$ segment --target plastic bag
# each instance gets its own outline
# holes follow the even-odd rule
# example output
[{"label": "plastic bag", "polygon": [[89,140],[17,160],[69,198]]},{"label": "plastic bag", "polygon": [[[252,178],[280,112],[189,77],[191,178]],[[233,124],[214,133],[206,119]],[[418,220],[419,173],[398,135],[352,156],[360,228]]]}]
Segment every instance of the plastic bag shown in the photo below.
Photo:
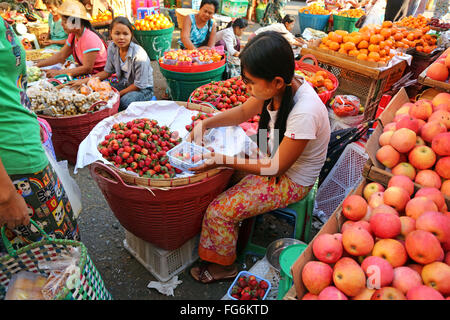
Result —
[{"label": "plastic bag", "polygon": [[47,278],[41,275],[42,274],[26,271],[20,271],[12,276],[10,281],[8,285],[8,290],[5,297],[5,300],[43,300],[44,298],[41,291],[46,282]]},{"label": "plastic bag", "polygon": [[71,205],[74,213],[74,217],[77,218],[81,212],[82,208],[81,197],[81,192],[78,185],[74,179],[70,175],[67,160],[59,161],[59,162],[51,155],[51,151],[44,147],[44,149],[50,164],[55,171],[63,186],[64,190],[65,190]]},{"label": "plastic bag", "polygon": [[358,97],[351,95],[338,95],[336,96],[335,96],[331,104],[333,110],[335,114],[339,117],[355,116],[358,115],[359,111],[360,104],[360,100]]}]

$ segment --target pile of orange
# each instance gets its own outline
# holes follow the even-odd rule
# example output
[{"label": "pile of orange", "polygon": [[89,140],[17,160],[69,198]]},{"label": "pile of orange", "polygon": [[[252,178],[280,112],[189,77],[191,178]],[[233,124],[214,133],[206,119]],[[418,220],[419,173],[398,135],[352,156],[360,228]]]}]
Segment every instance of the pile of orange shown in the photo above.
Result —
[{"label": "pile of orange", "polygon": [[365,11],[361,9],[349,9],[347,10],[340,11],[336,14],[339,16],[355,18],[359,18],[365,14]]},{"label": "pile of orange", "polygon": [[413,31],[395,26],[390,21],[386,21],[381,25],[373,26],[365,26],[357,32],[349,33],[343,30],[338,30],[329,33],[322,40],[319,46],[321,48],[335,51],[344,54],[355,57],[360,60],[372,61],[376,62],[385,63],[389,61],[394,55],[393,49],[405,49],[415,47],[417,51],[429,53],[436,48],[436,37],[425,33],[420,28]]},{"label": "pile of orange", "polygon": [[330,11],[327,10],[322,6],[316,3],[314,3],[310,5],[302,8],[300,9],[299,10],[300,13],[311,14],[322,15],[326,15],[330,14]]},{"label": "pile of orange", "polygon": [[92,18],[91,22],[94,23],[99,22],[103,22],[108,21],[112,19],[112,13],[108,10],[104,11],[106,12],[102,12],[98,14],[94,17]]},{"label": "pile of orange", "polygon": [[173,24],[165,15],[158,13],[157,14],[147,15],[144,19],[136,20],[134,24],[137,31],[142,31],[158,30],[170,28],[174,25]]},{"label": "pile of orange", "polygon": [[320,71],[314,72],[303,70],[298,66],[296,66],[296,71],[294,72],[298,75],[301,75],[306,80],[312,84],[316,91],[320,94],[320,93],[333,90],[335,86],[334,85],[333,81],[329,78],[327,72],[319,70]]},{"label": "pile of orange", "polygon": [[411,16],[405,17],[398,22],[396,22],[397,27],[398,26],[405,27],[416,29],[425,29],[423,33],[425,33],[431,29],[427,25],[430,21],[431,20],[427,18],[422,15],[418,15],[417,17]]}]

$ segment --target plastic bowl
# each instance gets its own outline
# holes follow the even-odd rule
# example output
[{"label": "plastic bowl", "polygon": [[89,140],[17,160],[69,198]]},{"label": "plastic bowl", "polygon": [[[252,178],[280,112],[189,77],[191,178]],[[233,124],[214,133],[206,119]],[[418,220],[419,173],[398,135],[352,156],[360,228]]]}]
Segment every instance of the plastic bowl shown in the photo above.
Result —
[{"label": "plastic bowl", "polygon": [[276,240],[269,244],[266,251],[266,258],[272,267],[278,271],[280,271],[280,267],[279,258],[282,251],[286,248],[292,245],[297,244],[307,244],[299,240],[292,238],[282,238]]}]

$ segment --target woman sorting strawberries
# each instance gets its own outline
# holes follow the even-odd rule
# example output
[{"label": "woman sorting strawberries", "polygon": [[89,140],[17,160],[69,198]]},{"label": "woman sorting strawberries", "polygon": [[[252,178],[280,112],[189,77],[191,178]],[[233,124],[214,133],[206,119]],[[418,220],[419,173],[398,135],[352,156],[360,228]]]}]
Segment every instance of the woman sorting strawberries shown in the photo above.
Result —
[{"label": "woman sorting strawberries", "polygon": [[[250,40],[240,55],[242,76],[252,96],[242,105],[199,122],[191,133],[189,140],[200,143],[206,130],[211,128],[237,125],[256,115],[261,114],[259,124],[260,136],[259,140],[265,140],[269,131],[267,158],[255,160],[241,159],[215,154],[202,165],[191,170],[200,172],[219,167],[228,167],[248,174],[238,183],[217,197],[209,206],[204,216],[199,247],[199,257],[207,263],[191,269],[191,274],[195,279],[204,283],[234,278],[238,271],[235,263],[238,226],[240,221],[280,208],[299,201],[306,196],[314,184],[325,161],[330,137],[330,126],[326,108],[312,87],[302,78],[294,77],[295,62],[291,46],[283,36],[276,32],[270,31],[256,36]],[[258,145],[261,151],[265,149],[263,145]]]},{"label": "woman sorting strawberries", "polygon": [[[116,74],[119,81],[117,84],[111,84],[120,92],[120,102],[119,111],[125,110],[132,102],[139,101],[150,101],[153,96],[153,72],[149,58],[146,52],[142,47],[138,45],[133,36],[133,26],[126,17],[119,16],[114,19],[110,26],[110,33],[113,41],[108,48],[108,56],[104,71],[99,72],[95,76],[102,80],[109,78],[112,74]],[[88,82],[90,78],[86,78],[73,83],[78,85]]]}]

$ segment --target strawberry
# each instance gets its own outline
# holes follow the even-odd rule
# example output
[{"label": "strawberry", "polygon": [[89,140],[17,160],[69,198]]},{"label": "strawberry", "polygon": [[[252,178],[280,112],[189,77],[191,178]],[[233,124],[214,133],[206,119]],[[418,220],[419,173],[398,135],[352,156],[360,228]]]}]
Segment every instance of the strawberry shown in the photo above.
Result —
[{"label": "strawberry", "polygon": [[262,280],[261,280],[259,284],[259,287],[262,289],[267,289],[268,287],[268,283],[266,281]]},{"label": "strawberry", "polygon": [[248,283],[250,288],[255,289],[258,285],[258,281],[255,279],[249,279],[249,282]]},{"label": "strawberry", "polygon": [[247,280],[245,276],[240,276],[242,277],[239,277],[238,281],[238,285],[242,288],[248,287],[247,286]]}]

